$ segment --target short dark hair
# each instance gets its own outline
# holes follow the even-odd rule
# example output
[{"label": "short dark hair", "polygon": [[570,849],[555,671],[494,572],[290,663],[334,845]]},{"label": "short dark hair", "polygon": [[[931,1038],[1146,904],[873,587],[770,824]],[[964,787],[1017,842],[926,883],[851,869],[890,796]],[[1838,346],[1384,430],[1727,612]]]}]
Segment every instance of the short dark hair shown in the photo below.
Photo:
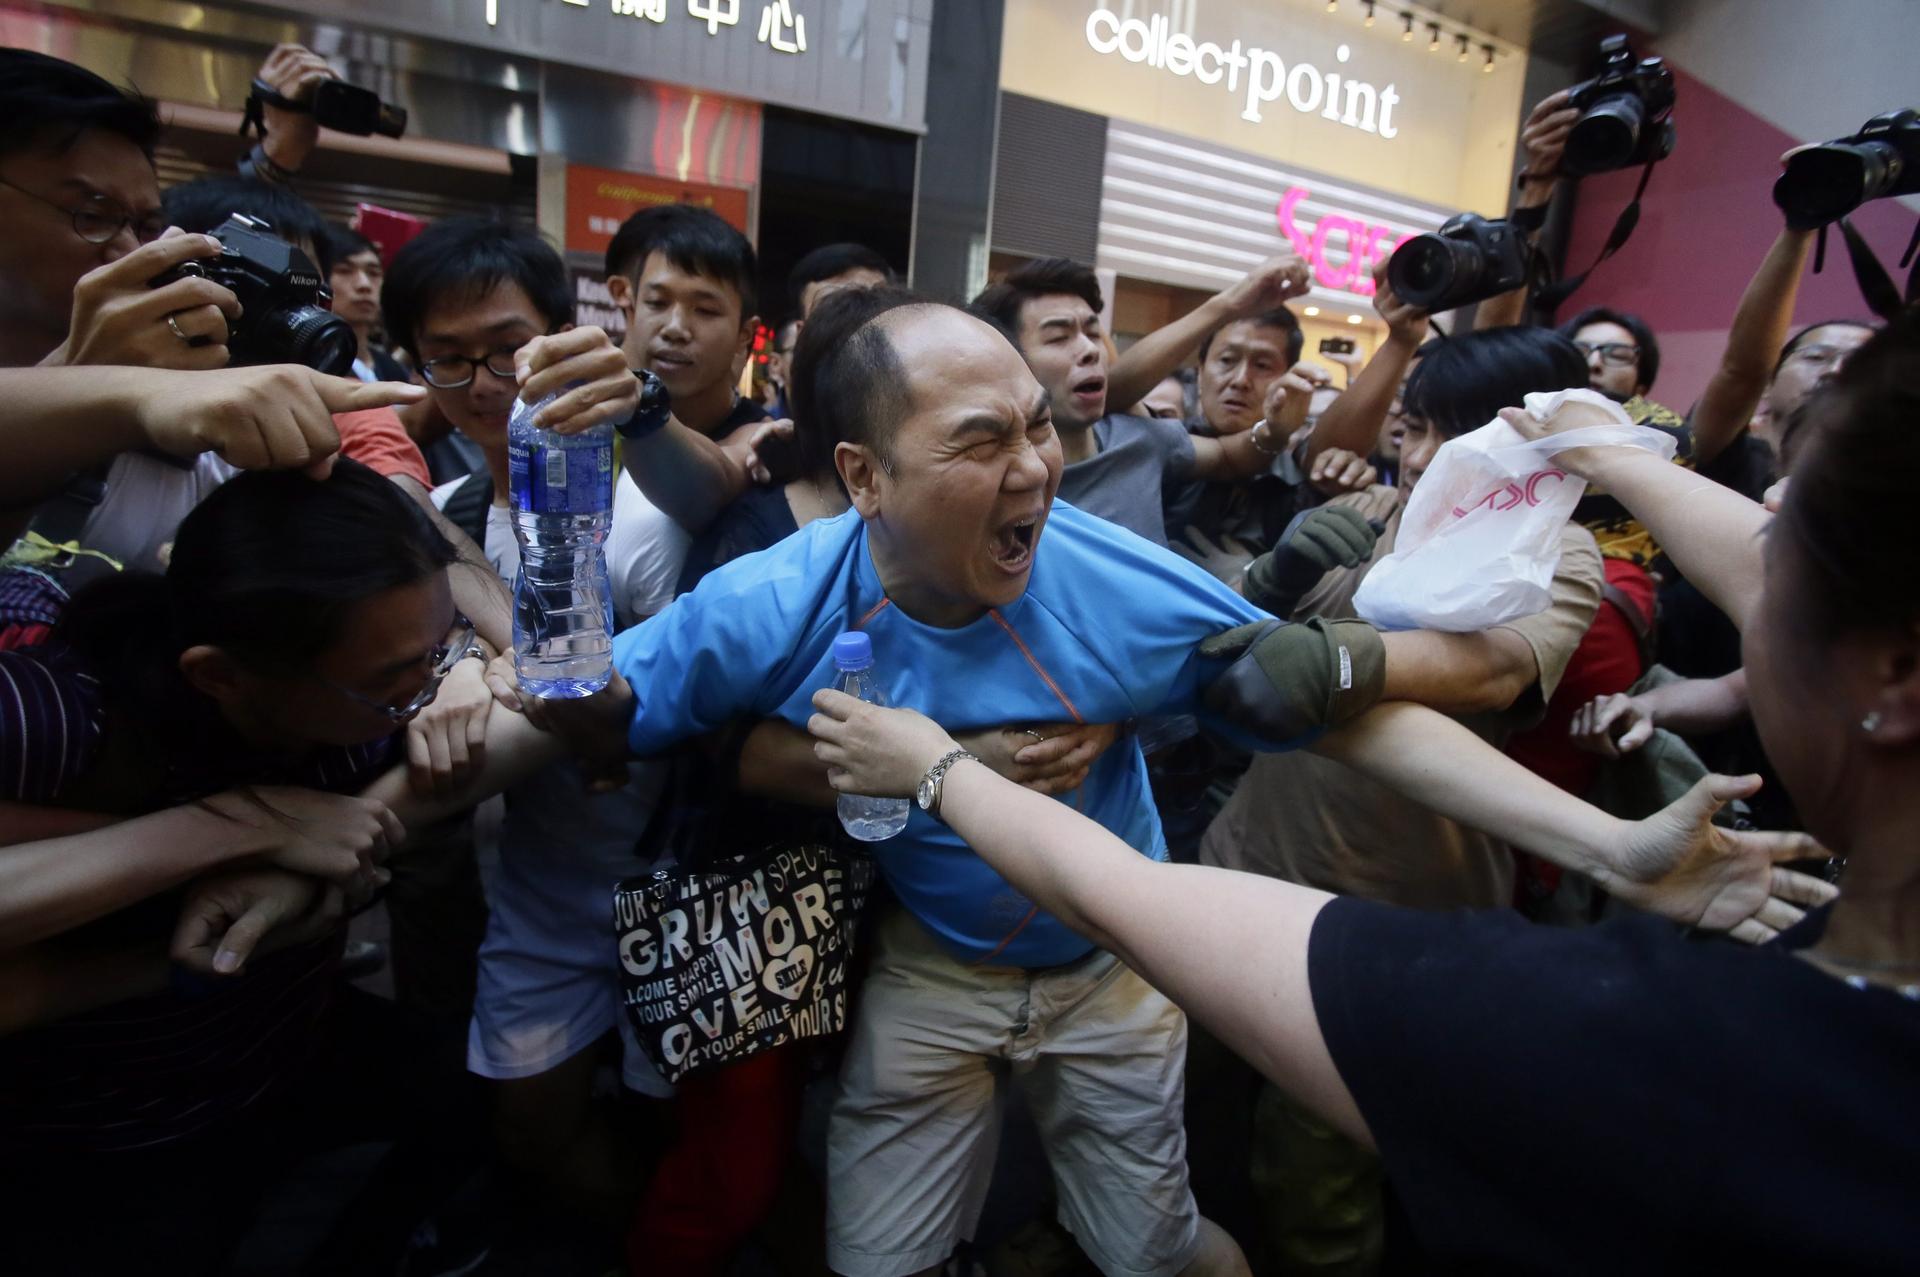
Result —
[{"label": "short dark hair", "polygon": [[1022,262],[976,296],[967,309],[1001,330],[1019,348],[1019,334],[1024,307],[1030,302],[1047,296],[1068,295],[1083,299],[1097,314],[1104,309],[1104,300],[1097,277],[1092,268],[1064,257],[1049,257]]},{"label": "short dark hair", "polygon": [[291,470],[247,472],[220,486],[181,521],[165,574],[126,572],[94,582],[76,594],[60,623],[61,636],[89,657],[116,690],[153,709],[176,683],[179,653],[199,644],[221,647],[250,670],[280,675],[305,673],[321,655],[345,637],[350,608],[372,595],[425,578],[454,562],[457,554],[419,504],[374,471],[343,457],[324,481]]},{"label": "short dark hair", "polygon": [[331,273],[339,264],[355,256],[369,252],[379,254],[379,248],[364,236],[349,228],[335,223],[325,223],[321,237],[315,244],[320,259],[318,263],[323,274]]},{"label": "short dark hair", "polygon": [[1849,327],[1870,332],[1877,331],[1877,326],[1869,322],[1853,319],[1827,319],[1807,325],[1790,336],[1782,346],[1772,372],[1776,375],[1786,361],[1811,334],[1819,329],[1831,326]]},{"label": "short dark hair", "polygon": [[1288,308],[1282,306],[1242,320],[1233,320],[1210,331],[1202,340],[1198,357],[1202,364],[1206,361],[1212,343],[1218,333],[1235,323],[1248,323],[1254,326],[1278,329],[1286,332],[1286,351],[1289,367],[1299,362],[1304,349],[1305,336],[1297,319]]},{"label": "short dark hair", "polygon": [[794,315],[798,316],[802,307],[802,296],[807,286],[835,278],[858,269],[868,269],[879,273],[886,284],[895,284],[898,276],[883,256],[867,246],[850,241],[819,246],[806,254],[793,266],[788,278],[789,301]]},{"label": "short dark hair", "polygon": [[136,145],[151,162],[162,125],[154,102],[138,93],[122,90],[96,74],[69,62],[26,49],[0,49],[0,118],[7,122],[0,134],[0,154],[44,147],[63,153],[88,129],[99,129],[121,136]]},{"label": "short dark hair", "polygon": [[1475,331],[1447,339],[1433,338],[1419,349],[1417,362],[1403,389],[1402,402],[1406,415],[1427,421],[1443,436],[1452,438],[1487,424],[1504,408],[1521,406],[1526,394],[1588,387],[1588,364],[1568,338],[1550,329],[1516,325]]},{"label": "short dark hair", "polygon": [[1637,372],[1640,383],[1649,391],[1654,385],[1661,361],[1659,344],[1650,326],[1638,315],[1602,306],[1595,306],[1583,310],[1557,328],[1560,334],[1571,341],[1581,329],[1592,324],[1607,323],[1626,329],[1633,337],[1638,349]]},{"label": "short dark hair", "polygon": [[486,216],[465,216],[446,219],[429,226],[396,253],[387,271],[380,302],[388,332],[395,345],[417,356],[418,329],[432,305],[446,298],[474,301],[505,281],[521,286],[552,330],[572,322],[575,313],[573,291],[567,268],[559,253],[533,228]]},{"label": "short dark hair", "polygon": [[198,233],[211,233],[236,212],[267,222],[278,235],[290,242],[304,240],[318,249],[327,229],[319,213],[302,198],[282,186],[239,176],[224,175],[199,178],[170,187],[163,193],[162,204],[169,222],[183,230]]},{"label": "short dark hair", "polygon": [[636,276],[652,253],[661,252],[675,267],[731,287],[739,298],[742,320],[758,314],[757,263],[753,246],[741,232],[710,209],[679,203],[652,207],[633,214],[622,224],[605,253],[606,276]]},{"label": "short dark hair", "polygon": [[890,455],[893,433],[911,404],[906,371],[881,320],[884,315],[908,306],[947,306],[896,286],[885,286],[873,289],[839,291],[822,300],[802,330],[795,352],[788,393],[797,429],[811,441],[812,465],[831,456],[836,444],[843,442],[865,445],[885,461]]}]

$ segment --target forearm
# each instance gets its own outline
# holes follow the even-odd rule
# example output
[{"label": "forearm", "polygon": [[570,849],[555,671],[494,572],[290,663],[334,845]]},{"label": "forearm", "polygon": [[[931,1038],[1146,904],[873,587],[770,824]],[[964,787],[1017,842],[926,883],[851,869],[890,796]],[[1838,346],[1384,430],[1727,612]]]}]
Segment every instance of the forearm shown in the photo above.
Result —
[{"label": "forearm", "polygon": [[1310,474],[1315,459],[1330,449],[1343,449],[1363,458],[1373,455],[1383,425],[1405,373],[1416,352],[1416,344],[1391,334],[1343,393],[1322,414],[1308,438],[1302,469]]},{"label": "forearm", "polygon": [[1423,630],[1388,633],[1381,637],[1387,651],[1383,700],[1413,702],[1450,715],[1505,710],[1539,679],[1539,669],[1530,644],[1512,630],[1498,628],[1482,632],[1450,633]]},{"label": "forearm", "polygon": [[555,734],[537,729],[526,717],[495,703],[488,714],[483,763],[464,787],[447,793],[423,795],[413,791],[406,766],[395,766],[362,791],[362,795],[383,802],[412,833],[457,814],[510,787],[567,754],[566,744]]},{"label": "forearm", "polygon": [[1647,530],[1684,575],[1742,630],[1758,594],[1763,576],[1761,535],[1770,518],[1760,505],[1694,472],[1636,448],[1579,449],[1559,455],[1559,462],[1617,499]]},{"label": "forearm", "polygon": [[1702,466],[1712,461],[1747,427],[1771,379],[1775,360],[1789,332],[1800,279],[1813,243],[1813,232],[1781,231],[1743,295],[1729,332],[1727,348],[1692,417],[1693,447],[1696,462]]},{"label": "forearm", "polygon": [[812,738],[804,731],[776,718],[757,723],[748,736],[739,754],[737,788],[744,793],[815,808],[832,808],[838,798],[827,779],[827,767],[815,756]]},{"label": "forearm", "polygon": [[7,425],[0,427],[0,509],[32,506],[54,495],[72,476],[147,443],[137,416],[139,393],[136,382],[149,371],[130,368],[94,367],[83,370],[63,368],[21,368],[0,370],[0,401],[7,405]]},{"label": "forearm", "polygon": [[1476,828],[1567,868],[1597,875],[1612,873],[1624,835],[1625,824],[1569,794],[1519,765],[1453,720],[1416,704],[1383,703],[1344,727],[1322,737],[1310,747],[1451,820]]},{"label": "forearm", "polygon": [[[1477,331],[1496,327],[1517,325],[1524,322],[1528,289],[1524,286],[1480,302],[1475,308],[1473,328]],[[1525,181],[1515,205],[1516,210],[1544,208],[1550,201],[1556,183],[1552,178]],[[1523,232],[1530,245],[1536,236],[1531,232]]]},{"label": "forearm", "polygon": [[1264,451],[1255,444],[1256,431],[1274,440],[1275,448],[1284,443],[1284,434],[1256,424],[1255,429],[1215,438],[1197,437],[1193,439],[1195,454],[1193,477],[1203,480],[1231,482],[1249,478],[1270,468],[1278,454]]},{"label": "forearm", "polygon": [[1269,1077],[1355,1139],[1370,1142],[1364,1123],[1332,1063],[1315,1017],[1306,968],[1308,941],[1314,921],[1330,895],[1268,878],[1208,868],[1157,864],[1062,803],[1025,790],[977,763],[953,766],[943,782],[942,813],[971,848],[1035,903],[1127,964]]},{"label": "forearm", "polygon": [[51,942],[0,955],[0,1036],[163,990],[167,986],[171,964],[164,945],[103,951],[75,950]]},{"label": "forearm", "polygon": [[[263,829],[225,818],[196,804],[78,832],[19,843],[0,851],[0,951],[13,950],[64,932],[171,889],[219,865],[268,850],[272,842]],[[93,817],[96,821],[113,822],[114,817]]]},{"label": "forearm", "polygon": [[1742,668],[1720,678],[1685,680],[1660,686],[1636,698],[1653,719],[1654,726],[1683,735],[1707,734],[1727,729],[1745,720],[1748,713],[1745,672]]},{"label": "forearm", "polygon": [[420,505],[457,553],[457,562],[449,567],[448,578],[455,607],[473,623],[476,632],[497,654],[513,646],[511,600],[505,585],[486,558],[483,549],[433,505],[429,491],[415,480],[401,475],[393,481]]},{"label": "forearm", "polygon": [[741,467],[733,463],[718,443],[674,419],[644,439],[626,442],[623,447],[625,468],[648,501],[689,532],[698,533],[747,488],[747,476]]},{"label": "forearm", "polygon": [[1207,335],[1234,317],[1222,297],[1217,294],[1186,315],[1141,338],[1118,356],[1109,371],[1107,404],[1110,411],[1127,412],[1192,356]]}]

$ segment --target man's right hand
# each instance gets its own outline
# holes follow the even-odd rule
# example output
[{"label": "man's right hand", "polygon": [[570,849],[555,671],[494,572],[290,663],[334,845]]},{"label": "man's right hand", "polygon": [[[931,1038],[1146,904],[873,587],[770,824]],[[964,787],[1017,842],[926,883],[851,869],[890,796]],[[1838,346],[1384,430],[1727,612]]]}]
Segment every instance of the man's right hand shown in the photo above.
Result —
[{"label": "man's right hand", "polygon": [[171,230],[159,239],[83,276],[76,285],[68,339],[41,361],[43,365],[130,365],[153,368],[202,371],[225,367],[228,362],[228,322],[241,314],[240,302],[230,290],[203,277],[186,276],[156,288],[151,281],[191,260],[218,256],[222,245],[212,237]]},{"label": "man's right hand", "polygon": [[311,468],[322,478],[340,445],[333,414],[410,403],[426,396],[426,389],[404,383],[369,383],[323,374],[298,365],[276,365],[193,373],[157,373],[144,380],[134,413],[149,446],[185,458],[211,451],[239,469]]},{"label": "man's right hand", "polygon": [[486,684],[503,707],[523,714],[534,727],[558,736],[579,761],[590,791],[597,793],[619,788],[628,779],[627,763],[632,756],[627,739],[637,697],[617,669],[607,687],[589,697],[544,699],[530,694],[518,684],[512,649],[493,659],[486,674]]},{"label": "man's right hand", "polygon": [[1542,186],[1549,188],[1559,175],[1561,161],[1571,129],[1580,117],[1581,111],[1568,105],[1569,91],[1562,89],[1548,96],[1534,107],[1523,125],[1521,140],[1527,159],[1521,175],[1527,188]]},{"label": "man's right hand", "polygon": [[1388,277],[1388,258],[1375,263],[1372,274],[1375,286],[1373,307],[1386,324],[1390,340],[1402,343],[1409,349],[1416,350],[1426,340],[1430,330],[1429,313],[1399,299],[1392,289]]}]

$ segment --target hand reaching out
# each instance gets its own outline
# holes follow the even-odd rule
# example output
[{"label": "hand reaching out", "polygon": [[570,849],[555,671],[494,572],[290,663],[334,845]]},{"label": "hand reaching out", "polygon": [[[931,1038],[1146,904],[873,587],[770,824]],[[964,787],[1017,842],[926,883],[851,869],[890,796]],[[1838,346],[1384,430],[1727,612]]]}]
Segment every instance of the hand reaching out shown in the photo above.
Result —
[{"label": "hand reaching out", "polygon": [[145,378],[135,417],[148,446],[184,459],[209,451],[241,470],[305,468],[321,479],[329,472],[340,443],[333,414],[414,402],[426,396],[425,388],[403,383],[364,383],[294,365],[275,365],[190,373],[154,371]]},{"label": "hand reaching out", "polygon": [[[275,46],[258,73],[258,78],[282,97],[294,102],[311,103],[316,86],[325,79],[336,78],[336,73],[323,58],[301,45],[284,42]],[[291,111],[267,104],[263,109],[264,138],[262,145],[268,156],[277,166],[290,172],[298,172],[319,140],[319,125],[310,111]]]},{"label": "hand reaching out", "polygon": [[879,707],[832,689],[822,689],[811,698],[817,712],[808,721],[808,730],[815,738],[814,756],[829,767],[828,779],[835,791],[881,797],[913,797],[923,776],[939,759],[959,746],[937,723],[912,710]]},{"label": "hand reaching out", "polygon": [[1330,498],[1367,489],[1378,480],[1378,471],[1367,459],[1344,449],[1329,448],[1316,458],[1308,476],[1308,484],[1324,496]]},{"label": "hand reaching out", "polygon": [[1807,834],[1735,831],[1711,824],[1713,815],[1728,802],[1753,795],[1760,788],[1761,778],[1712,775],[1702,779],[1684,796],[1656,815],[1627,825],[1620,856],[1595,874],[1604,888],[1629,903],[1686,924],[1727,932],[1733,939],[1763,944],[1804,918],[1804,908],[1824,904],[1838,895],[1835,887],[1817,878],[1780,867],[1781,862],[1822,858],[1827,853]]},{"label": "hand reaching out", "polygon": [[208,974],[238,975],[252,956],[320,939],[339,927],[348,909],[348,897],[340,888],[300,874],[270,868],[235,871],[202,878],[189,887],[170,945],[171,958],[183,967]]},{"label": "hand reaching out", "polygon": [[487,665],[479,656],[464,659],[455,664],[430,701],[407,725],[407,751],[410,784],[416,795],[429,796],[451,792],[463,786],[483,764],[487,719],[495,697],[486,680]]},{"label": "hand reaching out", "polygon": [[357,890],[365,890],[385,879],[382,867],[394,847],[405,840],[406,830],[387,807],[375,800],[290,786],[260,786],[221,792],[202,800],[205,806],[226,819],[255,828],[267,836],[269,844],[258,857],[278,868]]},{"label": "hand reaching out", "polygon": [[639,408],[640,384],[619,347],[598,327],[586,326],[547,336],[537,337],[516,351],[515,359],[521,400],[531,405],[552,394],[559,397],[536,416],[535,425],[564,435],[577,434],[603,424],[617,424],[630,419]]},{"label": "hand reaching out", "polygon": [[1580,117],[1580,110],[1568,106],[1569,92],[1563,89],[1548,96],[1533,108],[1523,125],[1521,140],[1527,160],[1522,173],[1527,185],[1543,184],[1550,187],[1553,180],[1559,176],[1561,160],[1571,129]]},{"label": "hand reaching out", "polygon": [[1305,294],[1311,287],[1310,265],[1305,258],[1293,253],[1282,253],[1266,259],[1239,281],[1219,294],[1229,314],[1236,318],[1247,318],[1275,309],[1291,299]]}]

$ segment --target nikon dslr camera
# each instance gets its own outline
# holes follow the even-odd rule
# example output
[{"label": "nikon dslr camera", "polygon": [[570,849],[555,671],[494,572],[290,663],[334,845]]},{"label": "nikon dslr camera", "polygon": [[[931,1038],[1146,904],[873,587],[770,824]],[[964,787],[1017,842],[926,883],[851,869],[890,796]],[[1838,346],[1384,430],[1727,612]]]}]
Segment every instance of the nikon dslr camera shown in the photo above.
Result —
[{"label": "nikon dslr camera", "polygon": [[1583,112],[1569,134],[1560,166],[1563,173],[1578,177],[1634,167],[1666,158],[1674,147],[1675,131],[1671,116],[1675,102],[1675,81],[1661,58],[1651,57],[1635,62],[1624,35],[1614,35],[1602,41],[1603,68],[1598,76],[1571,89],[1568,105]]},{"label": "nikon dslr camera", "polygon": [[1388,262],[1388,281],[1394,293],[1404,302],[1429,313],[1438,313],[1490,298],[1529,284],[1533,250],[1520,230],[1507,220],[1490,221],[1472,213],[1462,213],[1442,225],[1437,232],[1419,235],[1400,245]]},{"label": "nikon dslr camera", "polygon": [[316,267],[304,252],[280,238],[266,222],[236,212],[210,234],[224,246],[218,257],[191,260],[153,280],[155,288],[185,276],[202,276],[234,292],[243,309],[240,318],[229,323],[230,366],[295,363],[334,375],[350,375],[359,344],[352,328],[328,309],[332,294],[322,283]]},{"label": "nikon dslr camera", "polygon": [[1773,188],[1774,201],[1786,216],[1787,225],[1794,230],[1812,230],[1841,219],[1870,200],[1920,193],[1920,111],[1905,109],[1873,117],[1854,136],[1794,150],[1785,159],[1784,170]]}]

